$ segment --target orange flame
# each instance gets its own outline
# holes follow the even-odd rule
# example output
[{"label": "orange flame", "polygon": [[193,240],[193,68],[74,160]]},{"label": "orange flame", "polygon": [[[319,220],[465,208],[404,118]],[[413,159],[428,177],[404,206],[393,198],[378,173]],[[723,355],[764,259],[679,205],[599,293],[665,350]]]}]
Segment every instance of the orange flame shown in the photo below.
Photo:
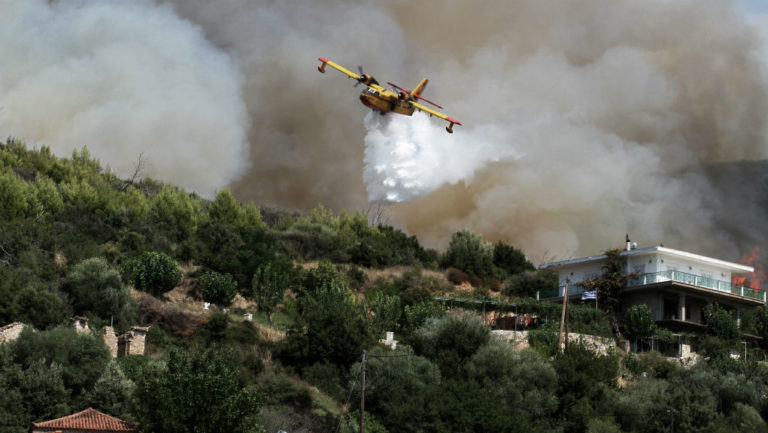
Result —
[{"label": "orange flame", "polygon": [[[753,289],[762,290],[765,285],[766,280],[768,280],[768,274],[767,274],[756,268],[754,272],[742,276],[732,275],[732,284],[739,286],[749,287]],[[754,266],[758,259],[760,250],[758,246],[755,246],[751,252],[751,253],[742,255],[741,259],[742,263],[750,266]]]}]

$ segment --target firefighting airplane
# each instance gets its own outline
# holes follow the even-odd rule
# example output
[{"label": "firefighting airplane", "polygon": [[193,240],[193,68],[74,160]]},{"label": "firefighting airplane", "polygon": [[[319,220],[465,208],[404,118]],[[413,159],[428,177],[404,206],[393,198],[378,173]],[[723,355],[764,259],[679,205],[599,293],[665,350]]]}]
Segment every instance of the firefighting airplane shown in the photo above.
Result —
[{"label": "firefighting airplane", "polygon": [[363,72],[362,67],[358,67],[360,74],[355,73],[323,57],[317,59],[322,63],[317,67],[321,73],[325,73],[325,67],[330,66],[335,69],[358,81],[355,86],[361,83],[368,87],[360,94],[360,101],[368,107],[383,114],[390,112],[411,116],[415,109],[426,112],[432,116],[436,116],[448,122],[446,129],[448,133],[453,133],[453,125],[463,125],[458,121],[416,101],[421,100],[442,109],[443,107],[421,96],[428,82],[425,77],[411,92],[391,82],[386,83],[399,91],[399,93],[382,87],[375,78]]}]

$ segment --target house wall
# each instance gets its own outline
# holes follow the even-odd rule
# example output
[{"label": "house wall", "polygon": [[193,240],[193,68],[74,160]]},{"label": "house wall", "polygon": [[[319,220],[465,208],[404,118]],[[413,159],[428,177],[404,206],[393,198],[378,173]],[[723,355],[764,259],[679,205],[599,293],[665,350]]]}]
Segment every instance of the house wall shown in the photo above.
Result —
[{"label": "house wall", "polygon": [[596,262],[598,263],[583,264],[559,268],[557,270],[558,274],[559,286],[564,286],[566,282],[566,279],[569,279],[571,284],[576,284],[584,281],[588,281],[598,277],[602,272],[603,262]]},{"label": "house wall", "polygon": [[719,268],[711,264],[701,263],[681,257],[671,256],[662,253],[657,255],[656,262],[657,272],[675,270],[720,281],[731,282],[731,270]]},{"label": "house wall", "polygon": [[[731,282],[731,271],[712,264],[702,263],[683,257],[675,256],[659,252],[625,257],[625,272],[642,274],[669,271],[677,271],[725,282]],[[571,284],[575,284],[593,279],[601,274],[605,260],[593,262],[564,266],[553,269],[557,271],[560,286],[564,285],[567,278],[570,279]]]},{"label": "house wall", "polygon": [[633,306],[638,305],[647,305],[651,311],[654,321],[662,320],[663,312],[663,301],[662,297],[655,293],[633,293],[627,295],[626,302],[624,305],[625,312],[626,311]]}]

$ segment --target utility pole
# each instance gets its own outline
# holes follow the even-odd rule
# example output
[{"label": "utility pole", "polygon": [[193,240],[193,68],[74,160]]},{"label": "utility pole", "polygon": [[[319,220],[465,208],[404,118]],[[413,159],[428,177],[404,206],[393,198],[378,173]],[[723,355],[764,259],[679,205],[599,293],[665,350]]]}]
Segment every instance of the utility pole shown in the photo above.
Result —
[{"label": "utility pole", "polygon": [[[569,280],[570,279],[566,278],[563,297],[563,302],[558,342],[558,351],[562,351],[564,348],[563,335],[566,324],[567,311],[567,307],[569,292]],[[567,332],[566,337],[567,339]]]},{"label": "utility pole", "polygon": [[365,390],[365,382],[366,360],[366,355],[367,355],[366,351],[363,351],[361,367],[362,368],[361,387],[361,393],[360,416],[360,433],[364,433],[364,412]]}]

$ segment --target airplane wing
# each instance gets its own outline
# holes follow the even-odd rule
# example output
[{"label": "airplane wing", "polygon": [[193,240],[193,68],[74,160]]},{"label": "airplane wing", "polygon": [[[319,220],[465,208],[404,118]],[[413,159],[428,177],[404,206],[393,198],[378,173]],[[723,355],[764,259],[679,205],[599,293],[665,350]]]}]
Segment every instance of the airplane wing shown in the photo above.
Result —
[{"label": "airplane wing", "polygon": [[454,124],[463,125],[459,121],[428,107],[417,102],[409,101],[412,106],[419,110],[427,113],[431,116],[435,116],[449,122],[449,126],[446,127],[446,129],[449,133],[453,132],[452,128]]},{"label": "airplane wing", "polygon": [[324,74],[326,65],[331,67],[345,74],[349,77],[360,81],[361,75],[355,73],[350,70],[343,67],[323,57],[319,57],[318,60],[322,62],[322,64],[318,66],[318,70]]}]

